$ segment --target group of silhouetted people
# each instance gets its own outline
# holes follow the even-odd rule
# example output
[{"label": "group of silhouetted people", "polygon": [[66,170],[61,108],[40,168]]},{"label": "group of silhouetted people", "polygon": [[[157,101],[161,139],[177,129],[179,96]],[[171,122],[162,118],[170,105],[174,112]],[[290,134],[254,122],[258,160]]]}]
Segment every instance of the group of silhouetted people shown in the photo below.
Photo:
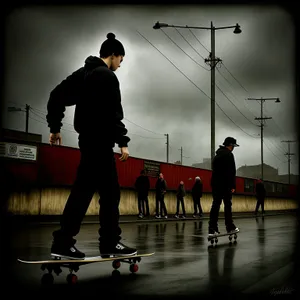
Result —
[{"label": "group of silhouetted people", "polygon": [[[142,170],[139,177],[136,179],[135,186],[137,193],[139,218],[142,218],[150,216],[149,207],[149,202],[148,197],[150,186],[150,182],[145,170]],[[166,206],[164,199],[165,194],[167,190],[167,183],[162,173],[160,173],[155,185],[156,197],[156,211],[155,218],[159,219],[162,218],[168,218],[168,214]],[[194,212],[193,217],[195,218],[198,214],[201,218],[203,216],[203,212],[200,201],[202,196],[203,186],[201,178],[198,176],[194,178],[196,179],[192,188],[192,193],[194,208]],[[177,205],[176,208],[175,218],[180,218],[178,217],[186,218],[186,213],[184,199],[186,195],[186,191],[185,186],[183,181],[180,181],[179,185],[176,192]],[[182,213],[180,216],[180,206]]]}]

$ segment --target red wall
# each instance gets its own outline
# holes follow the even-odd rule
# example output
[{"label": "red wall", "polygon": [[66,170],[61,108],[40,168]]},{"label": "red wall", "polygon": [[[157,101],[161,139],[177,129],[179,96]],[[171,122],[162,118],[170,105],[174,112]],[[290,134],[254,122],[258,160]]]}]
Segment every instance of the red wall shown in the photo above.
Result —
[{"label": "red wall", "polygon": [[[47,144],[38,144],[37,162],[23,162],[12,159],[6,161],[6,168],[8,169],[16,184],[25,185],[58,186],[71,186],[75,180],[77,168],[80,160],[80,153],[79,149],[60,146],[51,146]],[[200,176],[203,182],[203,192],[211,192],[210,183],[211,171],[202,169],[160,162],[160,172],[164,174],[167,184],[169,190],[176,190],[181,180],[185,183],[186,190],[191,190],[196,176]],[[131,157],[125,162],[119,162],[120,153],[115,153],[116,163],[119,179],[121,187],[133,188],[136,179],[144,167],[144,159]],[[236,177],[236,194],[245,194],[244,189],[244,177]],[[295,186],[292,185],[289,187],[290,195],[295,196],[297,191]],[[157,178],[149,177],[151,188],[154,189]]]},{"label": "red wall", "polygon": [[121,187],[133,187],[136,179],[136,177],[140,175],[140,172],[143,168],[143,160],[140,160],[136,158],[129,157],[127,161],[122,163],[119,159],[120,155],[116,153],[115,156],[118,175],[119,179],[119,183]]},{"label": "red wall", "polygon": [[[236,193],[238,194],[242,194],[246,193],[244,191],[244,179],[240,177],[236,177]],[[249,194],[251,194],[250,192]]]},{"label": "red wall", "polygon": [[[195,181],[195,177],[198,176],[202,179],[203,185],[203,191],[206,192],[210,191],[210,184],[211,172],[208,170],[204,170],[196,168],[172,164],[162,163],[161,168],[161,173],[163,173],[164,177],[167,182],[168,189],[177,189],[178,186],[181,180],[184,182],[186,190],[191,190],[192,187]],[[191,180],[188,179],[191,178]]]},{"label": "red wall", "polygon": [[15,160],[11,160],[13,161],[9,161],[9,164],[1,164],[0,169],[1,167],[1,184],[3,184],[2,188],[6,189],[8,185],[13,188],[17,191],[19,189],[26,190],[28,187],[37,185],[39,180],[38,175],[38,164],[30,162],[22,162]]},{"label": "red wall", "polygon": [[80,159],[80,152],[76,149],[65,147],[53,146],[41,144],[39,148],[38,161],[40,171],[39,176],[40,181],[42,185],[72,185],[75,179],[77,167],[79,163]]}]

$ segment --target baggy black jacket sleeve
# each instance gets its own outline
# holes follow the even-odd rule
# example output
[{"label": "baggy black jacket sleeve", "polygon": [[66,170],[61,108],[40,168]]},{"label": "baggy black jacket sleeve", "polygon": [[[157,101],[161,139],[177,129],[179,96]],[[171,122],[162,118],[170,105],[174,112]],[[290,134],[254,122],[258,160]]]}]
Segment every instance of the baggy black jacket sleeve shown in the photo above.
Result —
[{"label": "baggy black jacket sleeve", "polygon": [[52,90],[47,104],[47,112],[46,119],[48,123],[48,127],[50,128],[50,133],[59,133],[62,126],[62,120],[64,117],[64,113],[67,106],[71,106],[76,105],[78,101],[81,94],[81,89],[84,78],[84,70],[85,69],[81,68],[74,72],[65,79]]}]

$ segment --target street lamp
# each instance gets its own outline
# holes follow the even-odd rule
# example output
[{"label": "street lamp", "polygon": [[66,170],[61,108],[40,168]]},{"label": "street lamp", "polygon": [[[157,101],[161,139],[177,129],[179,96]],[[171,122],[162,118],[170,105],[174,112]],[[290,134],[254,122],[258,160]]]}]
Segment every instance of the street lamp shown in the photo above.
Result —
[{"label": "street lamp", "polygon": [[[196,26],[198,27],[190,26],[170,25],[166,23],[164,23],[156,22],[154,26],[153,25],[153,29],[158,29],[168,27],[180,28],[199,29],[205,29],[210,30],[213,28],[211,27],[202,27]],[[237,22],[235,26],[217,27],[213,27],[214,30],[223,29],[231,28],[235,28],[233,32],[233,33],[238,34],[242,32],[238,23]],[[212,25],[212,22],[211,23]]]},{"label": "street lamp", "polygon": [[158,29],[168,27],[191,29],[196,29],[211,30],[211,52],[208,59],[205,60],[205,62],[210,62],[211,70],[211,165],[212,167],[212,162],[215,152],[215,68],[220,59],[215,57],[215,31],[218,30],[225,29],[234,28],[233,34],[239,34],[242,32],[239,24],[237,22],[236,25],[230,26],[218,27],[214,27],[212,21],[210,27],[187,26],[171,25],[157,21],[154,25],[152,29]]}]

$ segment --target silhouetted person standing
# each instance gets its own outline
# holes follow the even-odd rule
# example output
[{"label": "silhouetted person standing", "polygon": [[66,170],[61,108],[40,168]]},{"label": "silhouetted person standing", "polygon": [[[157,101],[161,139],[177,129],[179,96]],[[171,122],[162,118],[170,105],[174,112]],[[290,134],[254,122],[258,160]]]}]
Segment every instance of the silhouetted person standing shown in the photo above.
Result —
[{"label": "silhouetted person standing", "polygon": [[218,226],[218,219],[220,206],[223,200],[224,204],[225,216],[225,223],[227,232],[238,232],[239,230],[234,224],[232,218],[232,195],[235,191],[236,185],[235,181],[236,179],[236,168],[234,156],[232,152],[234,148],[239,146],[234,138],[228,137],[224,140],[223,146],[219,146],[219,148],[216,152],[216,155],[213,160],[212,165],[212,174],[211,183],[213,200],[210,212],[209,229],[209,235],[213,235],[219,233]]},{"label": "silhouetted person standing", "polygon": [[166,206],[164,201],[164,197],[166,192],[167,186],[167,184],[162,173],[160,173],[156,183],[156,218],[160,218],[162,217],[167,218],[167,211]]},{"label": "silhouetted person standing", "polygon": [[[138,205],[139,217],[142,218],[145,216],[150,216],[149,209],[148,195],[150,187],[150,182],[148,176],[146,176],[146,174],[145,170],[140,171],[140,175],[136,180],[135,185],[138,195]],[[145,207],[146,205],[146,209],[145,211]]]},{"label": "silhouetted person standing", "polygon": [[202,217],[203,213],[203,211],[201,205],[200,200],[202,196],[203,190],[203,185],[200,177],[198,176],[196,177],[195,178],[195,182],[192,188],[192,193],[194,208],[194,212],[193,217],[195,218],[197,214],[198,210],[199,212],[199,216]]},{"label": "silhouetted person standing", "polygon": [[257,201],[255,210],[255,214],[257,214],[260,206],[261,206],[262,214],[266,213],[265,212],[264,208],[264,204],[266,193],[265,186],[264,188],[264,183],[261,179],[260,178],[256,184],[256,195]]},{"label": "silhouetted person standing", "polygon": [[186,214],[184,202],[184,198],[186,195],[185,187],[184,186],[184,182],[182,181],[180,181],[180,183],[178,187],[176,195],[177,199],[177,207],[176,211],[175,218],[179,218],[179,214],[180,206],[181,204],[182,212],[182,217],[185,218],[186,218]]}]

